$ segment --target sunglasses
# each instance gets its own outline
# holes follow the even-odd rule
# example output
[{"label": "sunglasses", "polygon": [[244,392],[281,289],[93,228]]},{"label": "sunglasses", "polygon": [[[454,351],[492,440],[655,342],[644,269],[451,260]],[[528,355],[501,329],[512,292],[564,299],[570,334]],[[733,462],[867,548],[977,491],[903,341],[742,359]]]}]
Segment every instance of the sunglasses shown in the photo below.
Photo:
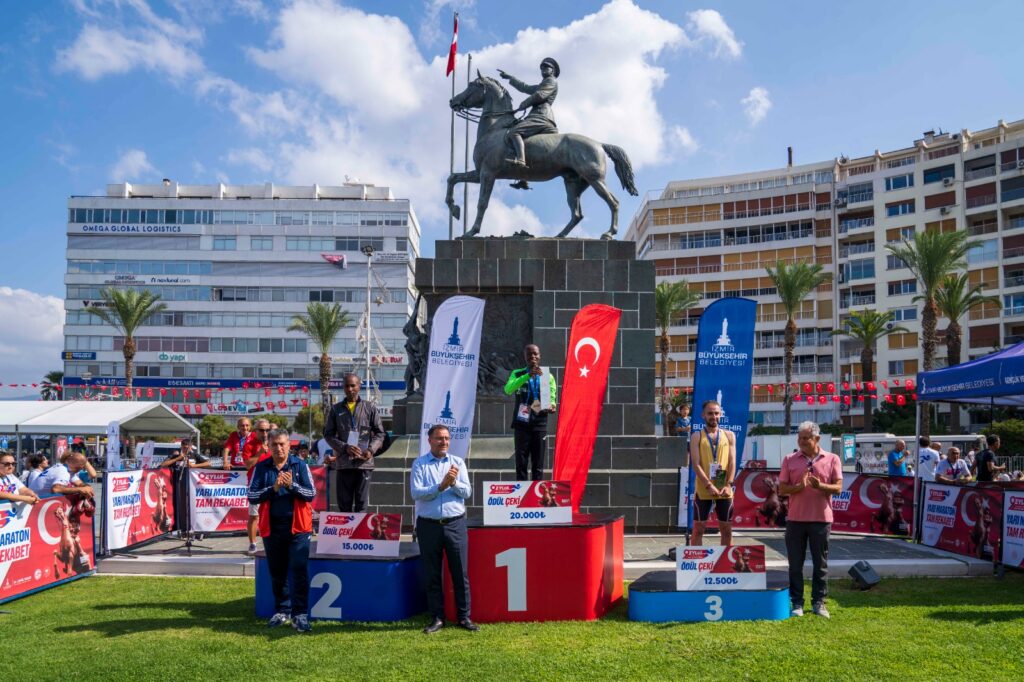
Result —
[{"label": "sunglasses", "polygon": [[269,429],[255,429],[255,431],[260,432],[268,432],[271,430]]},{"label": "sunglasses", "polygon": [[16,462],[12,461],[2,461],[4,462],[0,462],[0,466],[14,466]]}]

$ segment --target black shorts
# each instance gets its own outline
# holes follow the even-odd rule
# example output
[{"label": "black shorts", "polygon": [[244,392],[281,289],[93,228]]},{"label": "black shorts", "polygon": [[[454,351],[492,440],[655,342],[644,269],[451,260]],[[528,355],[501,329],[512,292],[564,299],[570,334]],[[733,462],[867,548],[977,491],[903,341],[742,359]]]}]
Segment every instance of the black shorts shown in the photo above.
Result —
[{"label": "black shorts", "polygon": [[713,505],[715,509],[715,514],[719,522],[731,522],[733,511],[733,498],[724,498],[709,500],[703,500],[695,497],[694,502],[694,507],[695,521],[702,522],[707,521]]}]

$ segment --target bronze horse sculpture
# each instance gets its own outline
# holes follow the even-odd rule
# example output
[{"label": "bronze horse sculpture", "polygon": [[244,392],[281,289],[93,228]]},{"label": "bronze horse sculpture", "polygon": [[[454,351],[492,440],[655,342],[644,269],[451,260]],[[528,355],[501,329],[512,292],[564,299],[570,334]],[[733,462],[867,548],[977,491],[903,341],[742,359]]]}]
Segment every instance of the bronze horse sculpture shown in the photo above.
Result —
[{"label": "bronze horse sculpture", "polygon": [[579,134],[540,134],[525,139],[527,167],[518,167],[508,162],[505,132],[515,121],[511,96],[498,81],[481,75],[478,70],[476,79],[463,91],[450,100],[451,108],[461,113],[480,108],[476,142],[473,151],[474,171],[450,174],[447,184],[446,202],[453,217],[459,220],[461,213],[453,198],[454,186],[460,183],[476,183],[480,185],[477,212],[472,228],[463,236],[472,237],[479,233],[495,180],[502,179],[536,181],[545,181],[560,177],[564,180],[571,219],[557,237],[566,237],[583,218],[579,197],[590,186],[611,208],[610,228],[602,235],[602,239],[612,239],[617,231],[619,202],[605,183],[606,165],[605,154],[612,159],[616,173],[624,189],[634,196],[638,195],[630,162],[624,150],[618,146],[601,143]]}]

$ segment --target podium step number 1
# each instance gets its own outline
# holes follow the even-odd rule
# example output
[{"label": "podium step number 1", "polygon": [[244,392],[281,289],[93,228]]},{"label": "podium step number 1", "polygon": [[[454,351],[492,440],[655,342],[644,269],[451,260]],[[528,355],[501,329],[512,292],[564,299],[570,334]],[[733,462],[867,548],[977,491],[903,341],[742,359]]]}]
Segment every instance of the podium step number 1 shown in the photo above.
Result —
[{"label": "podium step number 1", "polygon": [[495,568],[507,568],[507,611],[512,612],[527,611],[526,552],[526,548],[510,548],[500,553],[495,556]]}]

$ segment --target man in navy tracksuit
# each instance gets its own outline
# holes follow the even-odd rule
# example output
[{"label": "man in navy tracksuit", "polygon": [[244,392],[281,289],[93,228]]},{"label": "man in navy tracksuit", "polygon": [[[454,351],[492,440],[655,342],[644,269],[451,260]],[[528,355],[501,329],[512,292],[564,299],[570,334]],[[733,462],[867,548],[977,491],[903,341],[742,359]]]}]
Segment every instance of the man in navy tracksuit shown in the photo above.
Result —
[{"label": "man in navy tracksuit", "polygon": [[[300,459],[289,454],[290,436],[286,430],[275,430],[270,435],[270,458],[260,461],[254,468],[248,495],[250,503],[258,505],[259,532],[262,537],[275,601],[275,612],[267,625],[274,627],[291,622],[298,632],[308,632],[311,628],[308,619],[308,561],[312,528],[312,500],[316,495],[308,465]],[[289,572],[292,580],[290,595],[288,583]]]}]

